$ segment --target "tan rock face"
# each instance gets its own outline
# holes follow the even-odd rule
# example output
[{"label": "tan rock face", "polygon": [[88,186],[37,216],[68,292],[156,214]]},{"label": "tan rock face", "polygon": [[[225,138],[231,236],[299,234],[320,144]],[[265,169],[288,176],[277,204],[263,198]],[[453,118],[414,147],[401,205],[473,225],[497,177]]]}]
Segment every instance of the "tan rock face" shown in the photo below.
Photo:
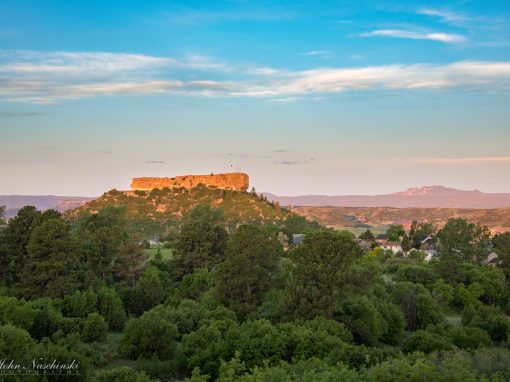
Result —
[{"label": "tan rock face", "polygon": [[224,174],[178,176],[173,178],[163,177],[164,178],[153,177],[133,178],[131,185],[131,190],[151,190],[155,188],[175,188],[182,187],[188,189],[194,188],[200,184],[211,187],[211,186],[223,189],[243,191],[247,191],[249,184],[249,175],[242,173],[228,173]]}]

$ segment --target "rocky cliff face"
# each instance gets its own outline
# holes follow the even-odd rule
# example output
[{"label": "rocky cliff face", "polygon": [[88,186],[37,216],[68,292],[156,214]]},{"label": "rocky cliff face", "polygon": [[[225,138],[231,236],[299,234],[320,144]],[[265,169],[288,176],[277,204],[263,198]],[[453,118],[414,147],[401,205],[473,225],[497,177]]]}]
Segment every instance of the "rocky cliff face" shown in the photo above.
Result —
[{"label": "rocky cliff face", "polygon": [[225,174],[197,175],[178,176],[173,178],[162,177],[164,178],[151,177],[133,178],[131,185],[131,190],[151,190],[155,188],[161,189],[166,187],[171,188],[175,188],[182,187],[188,189],[194,188],[200,184],[210,187],[215,187],[222,189],[242,191],[247,191],[249,184],[249,178],[247,174],[241,173],[227,173]]}]

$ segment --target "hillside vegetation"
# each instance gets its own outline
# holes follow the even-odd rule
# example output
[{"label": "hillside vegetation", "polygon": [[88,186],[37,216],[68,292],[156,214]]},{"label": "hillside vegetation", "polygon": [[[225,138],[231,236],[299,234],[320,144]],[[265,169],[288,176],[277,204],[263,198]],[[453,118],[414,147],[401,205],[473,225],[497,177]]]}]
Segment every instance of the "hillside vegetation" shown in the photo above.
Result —
[{"label": "hillside vegetation", "polygon": [[463,218],[471,222],[486,225],[493,231],[498,232],[508,231],[510,228],[510,208],[482,209],[435,208],[404,208],[382,207],[316,207],[309,206],[305,207],[293,207],[290,211],[305,217],[310,220],[315,220],[321,224],[334,228],[349,227],[381,226],[396,223],[407,225],[414,220],[433,223],[438,226],[442,226],[451,218]]},{"label": "hillside vegetation", "polygon": [[68,216],[75,217],[84,212],[95,213],[106,206],[121,207],[125,208],[125,215],[132,227],[142,228],[145,232],[149,231],[156,234],[166,226],[177,220],[196,206],[205,204],[215,208],[221,208],[228,223],[234,224],[244,222],[273,223],[283,221],[290,213],[286,210],[280,208],[278,203],[269,202],[262,197],[252,193],[200,186],[189,190],[182,188],[172,188],[154,189],[150,191],[123,191],[111,190],[100,197],[74,210],[66,212]]}]

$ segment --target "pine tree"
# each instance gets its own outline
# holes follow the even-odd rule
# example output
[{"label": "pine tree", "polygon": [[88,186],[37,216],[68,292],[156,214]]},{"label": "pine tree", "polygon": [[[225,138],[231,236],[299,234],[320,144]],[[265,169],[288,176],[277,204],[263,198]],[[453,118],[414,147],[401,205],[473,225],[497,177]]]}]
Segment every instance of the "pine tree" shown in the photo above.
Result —
[{"label": "pine tree", "polygon": [[242,315],[252,312],[258,304],[262,302],[263,293],[267,291],[271,285],[273,274],[277,268],[279,259],[278,250],[281,246],[277,239],[269,236],[263,229],[250,225],[242,225],[229,241],[224,260],[218,267],[216,284],[219,300]]},{"label": "pine tree", "polygon": [[70,232],[70,227],[68,223],[59,218],[54,218],[46,221],[35,228],[31,234],[27,249],[28,255],[27,260],[20,274],[19,286],[24,296],[28,298],[34,298],[46,296],[53,297],[61,297],[71,292],[78,286],[77,269],[79,265],[79,259],[76,242]]},{"label": "pine tree", "polygon": [[201,268],[206,268],[210,269],[219,262],[225,250],[228,237],[227,232],[221,223],[223,218],[221,213],[216,210],[212,210],[209,206],[198,206],[184,217],[180,232],[176,240],[175,249],[172,260],[172,265],[175,271],[176,277],[179,279],[188,274],[193,273],[194,269]]},{"label": "pine tree", "polygon": [[113,268],[114,275],[120,279],[124,279],[130,282],[133,287],[137,277],[142,270],[143,264],[147,257],[138,243],[134,240],[130,240],[120,246],[119,251],[114,263]]},{"label": "pine tree", "polygon": [[19,272],[23,269],[27,256],[27,245],[30,239],[31,232],[37,225],[40,220],[41,213],[34,206],[25,206],[19,210],[16,216],[10,220],[5,230],[3,241],[4,241],[4,254],[2,262],[2,272],[4,280],[9,284],[17,281]]}]

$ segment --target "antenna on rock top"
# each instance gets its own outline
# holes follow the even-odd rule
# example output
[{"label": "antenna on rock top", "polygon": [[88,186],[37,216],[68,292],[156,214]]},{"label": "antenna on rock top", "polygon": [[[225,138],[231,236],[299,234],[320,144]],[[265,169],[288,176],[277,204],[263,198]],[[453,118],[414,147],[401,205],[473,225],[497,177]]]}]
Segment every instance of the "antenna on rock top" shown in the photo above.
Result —
[{"label": "antenna on rock top", "polygon": [[241,167],[238,162],[235,166],[235,168],[233,164],[230,164],[230,171],[233,172],[240,173],[241,171]]}]

